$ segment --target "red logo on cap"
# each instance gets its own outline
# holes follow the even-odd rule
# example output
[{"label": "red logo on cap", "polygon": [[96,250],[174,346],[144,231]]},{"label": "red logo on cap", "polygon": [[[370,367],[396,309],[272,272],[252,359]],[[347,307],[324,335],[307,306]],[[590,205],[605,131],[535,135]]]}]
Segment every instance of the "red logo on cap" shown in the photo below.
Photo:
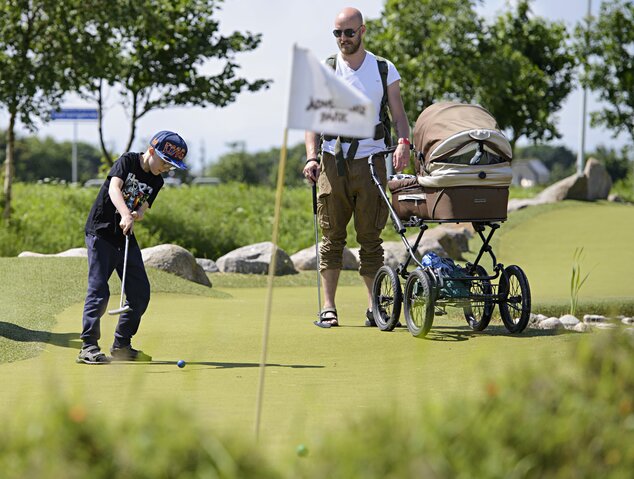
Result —
[{"label": "red logo on cap", "polygon": [[174,159],[183,160],[186,154],[186,150],[184,148],[178,147],[169,142],[165,142],[165,143],[161,152]]}]

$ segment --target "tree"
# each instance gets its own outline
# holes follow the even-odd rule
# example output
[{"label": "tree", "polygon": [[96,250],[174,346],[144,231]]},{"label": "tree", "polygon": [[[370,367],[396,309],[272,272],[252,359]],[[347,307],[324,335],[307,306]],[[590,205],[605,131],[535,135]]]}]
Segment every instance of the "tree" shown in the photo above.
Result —
[{"label": "tree", "polygon": [[38,118],[45,117],[49,110],[58,103],[64,92],[69,86],[67,82],[67,57],[65,53],[66,32],[62,29],[60,19],[66,12],[62,3],[55,0],[7,0],[0,3],[0,105],[6,108],[9,114],[9,123],[6,135],[6,147],[3,196],[3,219],[8,220],[11,214],[12,186],[15,167],[15,159],[14,155],[16,122],[19,121],[27,127],[33,129]]},{"label": "tree", "polygon": [[634,141],[634,2],[619,0],[603,1],[597,21],[585,27],[578,27],[576,33],[580,55],[584,66],[585,73],[582,77],[583,84],[598,93],[599,98],[607,105],[600,110],[591,113],[591,125],[596,126],[602,125],[613,131],[615,137],[621,133],[629,134],[630,139]]},{"label": "tree", "polygon": [[[232,151],[220,157],[217,163],[211,166],[209,170],[211,175],[217,177],[224,182],[236,181],[252,185],[260,185],[275,186],[277,179],[280,149],[278,148],[252,153],[246,152],[244,141],[230,144]],[[298,186],[304,184],[304,179],[302,173],[302,168],[305,162],[305,143],[300,143],[287,149],[287,156],[285,176],[285,186]]]},{"label": "tree", "polygon": [[366,21],[367,31],[365,43],[368,50],[385,57],[395,64],[402,78],[401,85],[402,96],[409,121],[413,124],[422,110],[433,103],[442,100],[452,100],[471,101],[475,94],[473,78],[479,70],[482,23],[474,10],[475,0],[387,0],[380,18]]},{"label": "tree", "polygon": [[523,136],[532,141],[547,141],[560,137],[553,115],[559,110],[572,88],[571,81],[576,62],[572,47],[567,44],[570,35],[562,22],[549,22],[542,18],[530,16],[530,0],[519,0],[514,11],[510,10],[500,15],[487,28],[486,38],[481,45],[481,67],[474,79],[477,83],[476,100],[490,111],[502,129],[506,131],[513,149],[518,139]]},{"label": "tree", "polygon": [[113,0],[105,3],[100,0],[87,0],[77,4],[77,14],[68,18],[67,27],[79,37],[74,53],[74,77],[84,97],[96,102],[99,113],[99,131],[101,147],[106,161],[112,164],[113,156],[106,148],[103,136],[103,118],[107,107],[104,97],[109,86],[117,92],[130,120],[130,130],[126,150],[130,149],[136,135],[136,122],[150,111],[175,106],[225,106],[233,102],[238,94],[244,90],[255,91],[268,87],[269,81],[260,79],[252,81],[237,76],[238,65],[235,61],[236,53],[252,51],[259,45],[260,35],[237,31],[223,37],[219,32],[219,22],[214,18],[220,0]]}]

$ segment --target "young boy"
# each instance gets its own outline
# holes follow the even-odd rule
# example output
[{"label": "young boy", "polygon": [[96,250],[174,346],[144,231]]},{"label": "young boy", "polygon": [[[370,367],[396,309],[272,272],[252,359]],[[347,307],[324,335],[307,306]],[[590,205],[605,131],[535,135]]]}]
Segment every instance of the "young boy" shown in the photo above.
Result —
[{"label": "young boy", "polygon": [[126,236],[129,235],[129,242],[125,286],[126,303],[131,309],[121,314],[116,328],[114,342],[110,350],[113,360],[136,361],[152,361],[150,356],[132,348],[131,339],[138,330],[141,318],[148,305],[150,297],[150,286],[144,266],[140,249],[133,233],[134,221],[141,221],[147,208],[151,207],[164,182],[161,174],[175,168],[187,169],[183,161],[187,153],[187,145],[180,135],[170,131],[160,131],[153,138],[144,154],[129,152],[124,154],[115,162],[99,192],[88,217],[85,228],[88,254],[88,286],[83,315],[82,348],[77,359],[77,363],[96,364],[107,364],[111,360],[99,349],[100,329],[100,319],[106,310],[110,294],[108,281],[114,270],[122,277]]}]

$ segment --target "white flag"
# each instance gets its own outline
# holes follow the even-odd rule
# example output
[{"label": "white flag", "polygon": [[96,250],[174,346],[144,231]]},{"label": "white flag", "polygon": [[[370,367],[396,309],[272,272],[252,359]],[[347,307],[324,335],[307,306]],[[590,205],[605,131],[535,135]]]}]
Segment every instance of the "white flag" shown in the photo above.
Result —
[{"label": "white flag", "polygon": [[337,136],[368,138],[373,136],[375,131],[375,108],[370,99],[335,75],[332,69],[318,60],[315,56],[306,49],[294,45],[287,128],[302,129]]}]

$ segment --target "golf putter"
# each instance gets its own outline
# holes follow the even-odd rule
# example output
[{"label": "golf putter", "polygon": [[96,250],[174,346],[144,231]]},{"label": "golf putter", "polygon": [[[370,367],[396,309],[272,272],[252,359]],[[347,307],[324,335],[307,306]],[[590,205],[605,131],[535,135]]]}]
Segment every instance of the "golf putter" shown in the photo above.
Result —
[{"label": "golf putter", "polygon": [[125,284],[127,265],[128,254],[129,240],[129,234],[126,235],[126,238],[124,254],[124,260],[123,271],[121,281],[121,291],[120,308],[108,311],[108,315],[119,315],[132,310],[129,304],[124,305],[124,294]]},{"label": "golf putter", "polygon": [[317,312],[318,319],[313,323],[317,326],[323,328],[329,328],[332,326],[328,323],[321,322],[321,301],[320,286],[319,263],[320,262],[319,255],[319,248],[318,243],[319,239],[318,235],[317,214],[317,202],[316,185],[317,184],[313,183],[312,188],[313,210],[314,223],[315,241],[316,263],[317,292],[318,308],[318,314]]}]

